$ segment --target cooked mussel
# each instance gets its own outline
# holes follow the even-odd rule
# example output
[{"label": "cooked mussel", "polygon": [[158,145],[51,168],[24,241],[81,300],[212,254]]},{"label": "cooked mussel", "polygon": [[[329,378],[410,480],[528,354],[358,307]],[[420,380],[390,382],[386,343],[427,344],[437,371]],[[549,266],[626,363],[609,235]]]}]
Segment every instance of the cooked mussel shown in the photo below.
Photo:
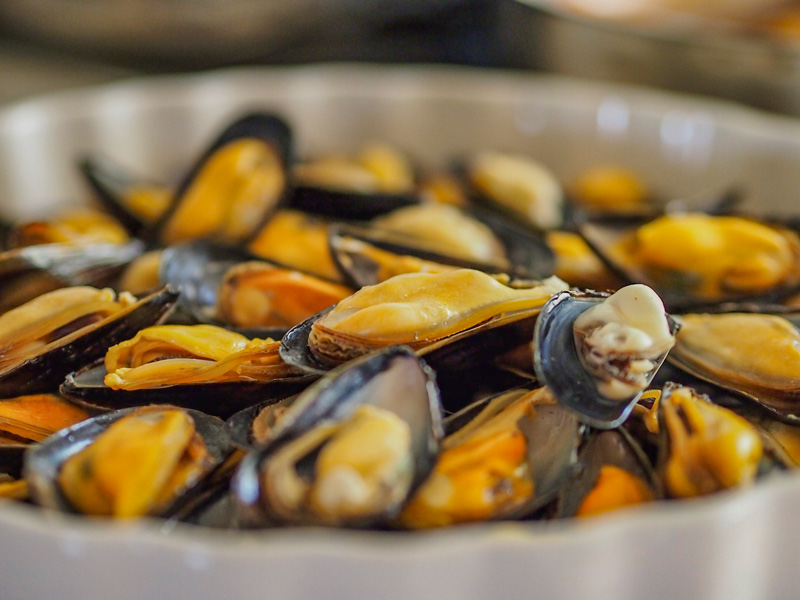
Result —
[{"label": "cooked mussel", "polygon": [[160,516],[168,514],[220,464],[225,460],[231,449],[222,421],[199,412],[167,406],[155,406],[146,408],[126,409],[98,416],[61,431],[27,453],[24,465],[24,474],[36,502],[45,507],[74,512],[128,518],[147,515]]},{"label": "cooked mussel", "polygon": [[19,224],[10,231],[6,239],[6,244],[11,248],[17,248],[47,244],[72,244],[76,245],[95,244],[124,244],[128,242],[129,238],[125,230],[118,221],[106,213],[88,208],[71,210],[52,220],[31,221]]},{"label": "cooked mussel", "polygon": [[745,419],[729,409],[717,405],[691,388],[677,385],[667,385],[663,390],[660,402],[660,428],[663,435],[658,467],[666,493],[673,497],[690,497],[708,494],[725,489],[750,485],[755,481],[763,455],[763,445],[758,430]]},{"label": "cooked mussel", "polygon": [[534,367],[539,380],[550,388],[560,403],[578,412],[587,423],[602,429],[615,427],[627,418],[638,398],[650,383],[674,343],[675,323],[665,312],[660,298],[648,286],[631,285],[608,297],[589,296],[564,292],[553,297],[544,308],[537,322],[534,340]]},{"label": "cooked mussel", "polygon": [[266,220],[288,196],[289,186],[287,171],[291,154],[291,132],[287,124],[276,116],[255,112],[238,119],[224,130],[177,187],[170,206],[154,226],[151,236],[167,244],[203,238],[213,238],[219,241],[243,242],[252,237]]},{"label": "cooked mussel", "polygon": [[68,373],[103,356],[108,346],[128,338],[141,329],[159,322],[166,316],[176,302],[178,292],[168,288],[137,301],[135,297],[124,293],[118,296],[111,290],[86,287],[73,287],[50,292],[0,316],[0,396],[8,397],[54,391]]},{"label": "cooked mussel", "polygon": [[166,402],[196,409],[225,418],[246,407],[271,398],[279,398],[302,389],[313,379],[283,362],[278,353],[279,342],[268,339],[250,339],[241,334],[211,325],[164,325],[142,329],[135,336],[108,349],[103,365],[92,365],[68,376],[60,390],[65,396],[88,407],[109,409]]},{"label": "cooked mussel", "polygon": [[560,182],[549,169],[537,161],[526,156],[496,152],[482,152],[468,160],[463,169],[467,180],[477,192],[478,197],[513,214],[534,228],[540,230],[559,228],[563,224],[564,194]]},{"label": "cooked mussel", "polygon": [[482,410],[443,441],[441,454],[431,474],[410,500],[399,517],[399,523],[403,526],[416,529],[487,520],[528,516],[552,500],[570,476],[577,459],[577,450],[581,437],[581,427],[573,413],[556,404],[545,387],[533,391],[519,390],[505,393],[481,402]]},{"label": "cooked mussel", "polygon": [[259,525],[267,521],[284,524],[306,524],[366,527],[384,524],[396,516],[408,496],[428,474],[434,462],[442,434],[440,405],[432,371],[408,348],[393,347],[351,362],[331,372],[297,398],[278,424],[270,442],[264,448],[251,452],[243,461],[232,483],[244,524]]},{"label": "cooked mussel", "polygon": [[373,144],[365,148],[355,157],[329,156],[296,165],[292,173],[295,184],[290,204],[294,209],[341,219],[366,220],[402,207],[418,204],[420,200],[415,188],[413,168],[404,155],[394,148],[383,144]]},{"label": "cooked mussel", "polygon": [[686,314],[677,318],[682,326],[676,337],[676,345],[670,355],[670,362],[694,376],[749,399],[768,409],[779,418],[800,424],[800,333],[792,323],[782,316],[773,314],[735,312],[715,314]]},{"label": "cooked mussel", "polygon": [[50,394],[36,394],[0,400],[0,453],[10,447],[23,446],[42,441],[59,430],[89,418],[91,416],[85,410],[68,402],[56,395]]},{"label": "cooked mussel", "polygon": [[566,287],[560,280],[550,279],[530,288],[513,289],[480,271],[461,269],[440,274],[415,273],[396,276],[380,284],[364,288],[338,303],[333,309],[311,318],[293,329],[283,338],[281,352],[285,360],[302,368],[318,371],[382,347],[399,344],[407,344],[417,349],[491,323],[500,319],[513,320],[535,315],[553,294]]},{"label": "cooked mussel", "polygon": [[581,226],[581,233],[590,245],[609,266],[628,282],[645,283],[657,291],[671,312],[726,301],[775,301],[792,292],[800,283],[800,238],[790,229],[742,216],[717,216],[700,213],[665,214],[651,221],[631,220],[609,220],[589,222]]},{"label": "cooked mussel", "polygon": [[418,239],[420,245],[440,254],[468,261],[496,264],[500,268],[508,268],[508,261],[503,244],[488,226],[454,206],[432,203],[426,203],[402,208],[371,220],[370,225],[378,230],[391,232]]},{"label": "cooked mussel", "polygon": [[[492,222],[497,233],[495,237],[503,248],[503,255],[485,260],[478,257],[469,257],[446,244],[432,244],[429,239],[396,231],[352,226],[338,225],[329,227],[329,243],[332,257],[347,280],[358,287],[380,283],[398,274],[420,272],[439,273],[456,268],[469,268],[492,274],[505,274],[506,278],[524,280],[541,279],[552,275],[554,263],[553,253],[543,241],[498,220]],[[422,209],[425,205],[421,205],[407,210]],[[440,207],[444,209],[457,210],[451,207]]]},{"label": "cooked mussel", "polygon": [[286,330],[350,294],[352,290],[338,284],[273,263],[261,260],[242,248],[205,242],[193,242],[167,248],[160,263],[160,280],[180,288],[182,293],[179,305],[190,318],[197,322],[227,326],[261,336],[281,337]]},{"label": "cooked mussel", "polygon": [[233,266],[223,276],[217,300],[217,316],[223,322],[242,328],[261,328],[265,327],[290,328],[350,295],[353,289],[312,276],[261,261],[251,261]]}]

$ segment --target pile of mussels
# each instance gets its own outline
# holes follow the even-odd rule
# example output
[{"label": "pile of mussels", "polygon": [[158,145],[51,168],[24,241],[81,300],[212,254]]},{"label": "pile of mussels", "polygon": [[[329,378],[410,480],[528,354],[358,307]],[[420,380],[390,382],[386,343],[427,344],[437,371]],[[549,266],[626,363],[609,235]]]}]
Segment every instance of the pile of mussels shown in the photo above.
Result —
[{"label": "pile of mussels", "polygon": [[151,516],[232,527],[304,525],[415,529],[486,520],[586,516],[659,499],[692,497],[744,486],[800,465],[800,335],[795,325],[800,287],[800,237],[790,224],[738,213],[736,193],[708,199],[690,213],[653,194],[633,172],[599,165],[565,186],[546,168],[528,157],[491,152],[461,157],[447,173],[421,173],[400,150],[376,143],[354,155],[296,159],[290,127],[277,115],[249,114],[228,126],[177,183],[151,182],[100,156],[81,157],[80,170],[102,209],[84,210],[45,221],[4,226],[0,277],[0,495],[70,512],[121,517]]}]

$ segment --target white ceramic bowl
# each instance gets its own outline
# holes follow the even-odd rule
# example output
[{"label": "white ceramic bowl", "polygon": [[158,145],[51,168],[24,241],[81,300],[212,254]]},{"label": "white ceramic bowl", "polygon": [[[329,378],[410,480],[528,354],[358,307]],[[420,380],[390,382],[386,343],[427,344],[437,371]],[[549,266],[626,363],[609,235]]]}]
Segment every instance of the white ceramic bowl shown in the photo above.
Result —
[{"label": "white ceramic bowl", "polygon": [[[106,152],[143,173],[166,177],[187,162],[225,121],[242,110],[259,107],[281,111],[296,127],[302,153],[351,148],[368,139],[388,140],[406,148],[424,162],[442,164],[456,154],[489,147],[521,151],[539,157],[567,178],[587,165],[608,161],[633,166],[665,193],[683,194],[746,183],[753,207],[778,211],[797,210],[796,193],[800,186],[800,124],[720,103],[554,78],[442,68],[376,68],[340,66],[263,71],[245,70],[199,76],[145,80],[32,100],[0,111],[0,213],[29,218],[87,198],[73,167],[76,154],[89,150]],[[787,476],[758,486],[695,501],[654,505],[584,522],[495,524],[422,534],[289,530],[244,533],[186,528],[164,531],[158,522],[119,524],[48,513],[26,506],[0,505],[0,599],[124,599],[397,598],[471,600],[481,598],[615,599],[644,598],[762,599],[796,597],[800,588],[800,476]]]}]

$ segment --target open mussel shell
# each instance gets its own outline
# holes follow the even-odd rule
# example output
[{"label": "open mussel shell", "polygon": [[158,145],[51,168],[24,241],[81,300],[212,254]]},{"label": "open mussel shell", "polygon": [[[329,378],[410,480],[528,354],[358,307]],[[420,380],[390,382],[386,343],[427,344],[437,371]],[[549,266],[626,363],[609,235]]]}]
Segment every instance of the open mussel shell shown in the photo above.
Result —
[{"label": "open mussel shell", "polygon": [[502,242],[509,262],[521,273],[528,273],[531,279],[542,279],[553,274],[555,266],[555,255],[542,236],[526,229],[507,216],[481,206],[473,206],[467,209],[467,213],[487,225]]},{"label": "open mussel shell", "polygon": [[[241,328],[231,327],[220,322],[216,315],[219,291],[226,272],[234,265],[248,261],[256,260],[265,262],[242,247],[205,241],[195,241],[168,247],[163,251],[159,269],[159,278],[162,283],[172,285],[179,289],[181,294],[177,307],[190,321],[221,326],[245,333]],[[286,333],[287,328],[271,327],[248,328],[245,334],[249,337],[269,337],[277,340]]]},{"label": "open mussel shell", "polygon": [[677,369],[720,390],[702,390],[715,397],[727,391],[765,410],[778,420],[800,426],[800,365],[797,348],[800,344],[800,332],[797,326],[797,310],[787,313],[746,312],[687,314],[677,317],[682,326],[668,360]]},{"label": "open mussel shell", "polygon": [[[58,485],[57,475],[65,461],[85,448],[114,423],[135,411],[134,407],[100,415],[60,431],[27,452],[24,459],[23,474],[30,487],[32,496],[36,503],[45,507],[66,512],[76,512]],[[197,432],[202,438],[214,463],[219,466],[230,453],[232,449],[223,421],[198,411],[188,410]],[[186,500],[178,497],[164,512],[168,515]],[[200,489],[202,482],[198,482],[193,489]],[[165,409],[174,407],[164,405]],[[191,494],[194,490],[190,490],[186,493]]]},{"label": "open mussel shell", "polygon": [[[661,485],[653,467],[642,449],[624,427],[608,430],[592,431],[580,449],[578,466],[568,484],[563,487],[558,496],[557,517],[572,517],[580,513],[585,501],[591,492],[596,489],[600,494],[608,496],[608,500],[619,500],[624,497],[627,502],[620,504],[604,504],[603,509],[608,510],[620,507],[628,503],[653,501],[663,497]],[[627,484],[635,487],[627,497],[619,490],[621,498],[614,498],[613,489],[607,494],[597,486],[606,484],[600,480],[603,469],[612,467],[626,473],[625,477],[630,476]],[[619,487],[620,481],[612,481],[608,485]],[[593,513],[599,508],[596,504]]]},{"label": "open mussel shell", "polygon": [[150,224],[145,217],[133,210],[126,200],[127,195],[133,188],[145,186],[154,188],[162,186],[149,182],[130,173],[107,157],[98,155],[88,155],[81,158],[78,163],[78,169],[97,199],[107,211],[117,219],[131,236],[138,237],[143,235]]},{"label": "open mussel shell", "polygon": [[512,519],[529,517],[551,502],[573,474],[584,427],[571,411],[553,402],[546,389],[523,388],[500,393],[480,400],[444,420],[449,434],[442,443],[442,451],[430,478],[406,506],[399,520],[400,525],[416,529],[480,520]]},{"label": "open mussel shell", "polygon": [[[578,413],[584,422],[599,429],[608,429],[618,426],[628,417],[641,393],[636,394],[625,400],[617,400],[604,397],[597,388],[597,381],[582,365],[574,339],[573,326],[576,318],[587,310],[604,301],[607,296],[562,292],[553,297],[545,306],[536,322],[534,337],[534,368],[539,381],[548,387],[560,403]],[[677,325],[671,318],[667,316],[671,333],[674,335]],[[651,375],[651,379],[667,356],[663,354]]]},{"label": "open mussel shell", "polygon": [[13,249],[0,253],[0,313],[10,310],[42,294],[64,287],[80,285],[100,286],[109,284],[127,264],[143,252],[145,245],[135,240],[124,244],[93,244],[89,245],[45,244]]},{"label": "open mussel shell", "polygon": [[[285,202],[289,193],[288,166],[292,161],[293,147],[292,133],[287,123],[278,116],[264,113],[253,113],[244,116],[231,123],[214,141],[190,170],[178,186],[168,209],[148,232],[148,239],[170,243],[203,237],[210,237],[228,242],[245,242],[254,235],[278,207]],[[187,233],[182,230],[182,223],[176,222],[192,216],[187,214],[195,209],[204,210],[200,202],[223,203],[233,203],[234,199],[226,195],[207,194],[207,190],[194,191],[195,183],[205,175],[205,170],[219,152],[225,151],[233,142],[258,141],[260,152],[274,160],[275,166],[281,173],[271,172],[271,176],[280,182],[278,191],[261,187],[257,198],[251,197],[246,211],[233,211],[242,213],[240,222],[228,224],[231,231],[222,231],[223,225],[219,223],[210,225],[208,231],[201,232],[194,227],[190,227]],[[250,165],[253,169],[261,167],[267,162],[263,159]],[[194,204],[188,208],[185,203],[191,197]],[[254,186],[243,186],[251,193]],[[202,192],[206,197],[199,197]]]},{"label": "open mussel shell", "polygon": [[68,374],[104,356],[109,347],[132,337],[143,328],[158,324],[165,318],[177,301],[178,293],[175,289],[167,287],[142,299],[129,307],[97,323],[79,336],[68,335],[59,343],[45,352],[31,356],[14,365],[0,371],[0,398],[55,391]]},{"label": "open mussel shell", "polygon": [[[407,347],[392,347],[349,362],[332,371],[298,397],[281,420],[269,444],[248,454],[242,462],[232,482],[241,524],[248,526],[260,526],[266,523],[295,524],[341,525],[351,527],[373,527],[386,523],[397,514],[406,498],[427,476],[434,464],[442,436],[441,409],[433,372]],[[364,513],[347,517],[315,514],[308,510],[289,511],[269,500],[278,490],[276,482],[264,476],[263,470],[292,443],[330,424],[343,423],[361,409],[372,406],[392,414],[409,428],[410,436],[410,459],[403,471],[408,480],[401,486],[392,486],[385,490],[390,497],[386,502]],[[307,483],[315,482],[315,465],[319,451],[318,446],[295,464],[292,470]]]},{"label": "open mussel shell", "polygon": [[756,426],[738,412],[717,404],[713,395],[707,396],[690,387],[668,383],[663,387],[658,407],[659,434],[656,467],[666,496],[680,498],[700,496],[728,489],[749,486],[776,465],[764,453],[763,436]]},{"label": "open mussel shell", "polygon": [[112,389],[103,383],[107,372],[102,363],[93,364],[67,376],[60,388],[61,394],[88,410],[100,411],[157,404],[168,404],[197,410],[226,420],[237,412],[260,402],[275,401],[303,390],[317,378],[312,375],[304,375],[266,381],[183,384],[128,391]]},{"label": "open mussel shell", "polygon": [[554,264],[554,253],[543,241],[528,234],[521,235],[514,230],[505,231],[505,237],[498,235],[509,255],[509,265],[473,261],[455,257],[425,248],[425,241],[390,232],[347,225],[339,225],[330,228],[329,241],[331,256],[347,281],[356,288],[379,283],[384,279],[381,275],[381,264],[369,255],[369,246],[400,256],[409,256],[440,265],[478,270],[490,274],[507,273],[511,278],[524,280],[539,279],[552,275]]},{"label": "open mussel shell", "polygon": [[[435,341],[419,349],[418,354],[425,357],[426,362],[438,373],[451,373],[458,379],[465,369],[482,367],[504,353],[529,342],[533,334],[535,323],[542,308],[533,308],[503,314],[465,330]],[[289,330],[281,340],[280,354],[284,362],[312,374],[323,374],[333,368],[316,358],[309,348],[308,339],[314,322],[334,308],[330,307]]]},{"label": "open mussel shell", "polygon": [[[795,263],[782,281],[771,288],[753,291],[729,289],[721,289],[714,293],[701,290],[707,284],[699,274],[687,272],[665,270],[661,273],[638,262],[627,249],[632,243],[638,230],[654,220],[650,218],[630,217],[608,217],[584,222],[579,228],[579,232],[590,247],[605,264],[626,283],[643,283],[653,288],[659,295],[670,312],[706,309],[725,302],[748,302],[760,305],[775,304],[800,288],[800,246],[786,227],[756,219],[749,220],[769,227],[785,236],[792,249]],[[701,213],[715,217],[715,213]]]}]

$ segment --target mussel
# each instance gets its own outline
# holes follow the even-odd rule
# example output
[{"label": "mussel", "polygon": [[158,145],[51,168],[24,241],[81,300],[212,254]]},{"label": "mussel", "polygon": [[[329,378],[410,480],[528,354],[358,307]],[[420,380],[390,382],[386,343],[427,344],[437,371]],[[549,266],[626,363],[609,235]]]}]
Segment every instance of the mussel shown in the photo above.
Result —
[{"label": "mussel", "polygon": [[118,296],[110,289],[101,290],[88,287],[73,287],[50,292],[0,316],[0,396],[6,397],[54,391],[68,373],[103,356],[108,346],[128,338],[144,327],[156,324],[165,318],[177,300],[178,293],[169,287],[137,301],[133,296],[123,293]]},{"label": "mussel", "polygon": [[394,347],[353,361],[331,372],[297,398],[279,423],[270,441],[264,448],[251,452],[243,461],[232,482],[242,521],[250,526],[264,523],[334,525],[353,527],[375,526],[387,523],[397,515],[406,499],[428,474],[434,463],[442,433],[440,405],[432,371],[408,348]]},{"label": "mussel", "polygon": [[660,452],[658,468],[667,494],[673,497],[690,497],[703,495],[734,487],[750,485],[755,481],[763,455],[763,445],[758,431],[747,420],[730,410],[715,404],[707,397],[701,396],[693,389],[685,386],[669,385],[663,390],[660,402],[660,425],[662,432],[662,448]]},{"label": "mussel", "polygon": [[508,268],[508,262],[503,244],[488,226],[455,207],[441,204],[425,203],[396,210],[372,220],[370,225],[378,230],[392,232],[418,239],[421,245],[433,251],[459,259],[485,263],[492,263],[501,268]]},{"label": "mussel", "polygon": [[121,245],[128,242],[129,238],[124,228],[112,217],[106,213],[91,209],[81,209],[68,212],[52,220],[27,222],[14,227],[7,236],[6,243],[10,248],[17,248],[48,244],[70,244],[74,245],[97,244],[112,244]]},{"label": "mussel", "polygon": [[777,417],[796,424],[800,422],[800,333],[792,323],[782,316],[755,312],[749,313],[735,312],[715,314],[687,314],[677,317],[682,327],[676,337],[676,344],[669,359],[674,365],[703,380],[741,395],[768,409]]},{"label": "mussel", "polygon": [[717,216],[701,213],[666,214],[650,221],[632,220],[606,220],[585,223],[580,231],[589,244],[610,267],[628,282],[645,283],[657,291],[671,312],[728,301],[750,300],[764,302],[775,301],[787,295],[800,285],[800,238],[788,228],[741,216]]},{"label": "mussel", "polygon": [[545,387],[533,391],[519,390],[505,393],[479,403],[482,410],[443,440],[441,454],[430,476],[409,501],[398,519],[401,526],[417,529],[486,520],[529,516],[552,500],[571,475],[576,462],[582,427],[571,412],[556,404]]},{"label": "mussel", "polygon": [[615,427],[626,419],[641,393],[646,389],[674,343],[675,322],[666,314],[660,298],[647,286],[633,285],[623,288],[610,297],[595,297],[565,292],[554,296],[544,308],[537,322],[534,340],[534,363],[537,376],[553,393],[560,403],[578,412],[587,423],[602,429]]},{"label": "mussel", "polygon": [[468,331],[474,332],[478,326],[487,327],[494,321],[502,319],[520,319],[536,314],[552,295],[566,286],[560,280],[549,279],[531,288],[513,289],[480,271],[461,269],[440,274],[415,273],[396,276],[380,284],[364,288],[338,303],[333,309],[311,318],[294,328],[283,338],[281,352],[287,362],[316,372],[385,346],[407,344],[417,349]]},{"label": "mussel", "polygon": [[564,196],[561,184],[552,172],[538,161],[528,157],[497,152],[483,152],[471,158],[463,168],[468,181],[478,193],[478,197],[513,214],[527,224],[539,230],[560,228],[564,219]]},{"label": "mussel", "polygon": [[397,150],[385,145],[373,145],[365,148],[356,157],[326,157],[296,165],[292,172],[294,180],[294,191],[289,204],[295,209],[336,218],[365,220],[410,205],[418,204],[421,200],[415,189],[413,169],[408,160]]},{"label": "mussel", "polygon": [[169,515],[227,456],[231,450],[222,421],[199,412],[167,406],[154,406],[144,408],[126,409],[102,415],[61,431],[30,451],[25,457],[24,474],[35,502],[46,507],[72,512],[128,518],[147,515],[156,516]]},{"label": "mussel", "polygon": [[246,407],[271,398],[278,398],[306,387],[313,379],[283,362],[278,353],[279,342],[268,339],[250,339],[238,333],[209,325],[165,325],[142,329],[135,336],[108,349],[102,365],[91,365],[67,377],[60,389],[65,396],[87,407],[107,409],[167,402],[196,409],[225,418]]},{"label": "mussel", "polygon": [[169,207],[153,227],[149,236],[168,244],[202,238],[213,238],[220,241],[244,242],[252,237],[289,194],[288,168],[291,158],[291,132],[287,124],[277,116],[260,113],[253,113],[240,118],[226,128],[179,184]]},{"label": "mussel", "polygon": [[88,155],[81,158],[78,163],[79,172],[83,175],[88,185],[101,205],[123,225],[130,235],[138,237],[144,235],[148,228],[160,218],[167,209],[174,193],[169,187],[132,174],[106,156]]}]

